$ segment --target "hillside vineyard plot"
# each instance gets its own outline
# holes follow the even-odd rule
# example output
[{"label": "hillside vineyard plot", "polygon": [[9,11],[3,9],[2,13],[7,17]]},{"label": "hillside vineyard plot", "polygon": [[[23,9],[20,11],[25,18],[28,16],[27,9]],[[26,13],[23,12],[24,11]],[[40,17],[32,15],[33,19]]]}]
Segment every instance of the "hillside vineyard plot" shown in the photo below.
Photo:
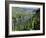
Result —
[{"label": "hillside vineyard plot", "polygon": [[40,8],[30,8],[18,7],[12,7],[12,31],[26,31],[30,30],[28,31],[33,30],[40,30]]}]

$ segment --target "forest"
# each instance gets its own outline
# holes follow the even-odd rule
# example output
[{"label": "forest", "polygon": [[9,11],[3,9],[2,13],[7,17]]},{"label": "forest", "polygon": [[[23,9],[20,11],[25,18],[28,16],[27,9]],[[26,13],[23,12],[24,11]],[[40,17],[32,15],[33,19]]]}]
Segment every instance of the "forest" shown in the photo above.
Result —
[{"label": "forest", "polygon": [[18,7],[12,7],[12,31],[27,31],[36,30],[40,30],[40,8],[30,8]]}]

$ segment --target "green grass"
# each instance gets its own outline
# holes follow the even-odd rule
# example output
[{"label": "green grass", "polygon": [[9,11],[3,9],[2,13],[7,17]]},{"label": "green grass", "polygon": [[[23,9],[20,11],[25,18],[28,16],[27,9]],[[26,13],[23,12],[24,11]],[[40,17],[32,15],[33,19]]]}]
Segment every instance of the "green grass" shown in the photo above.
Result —
[{"label": "green grass", "polygon": [[40,19],[39,15],[41,14],[33,14],[33,16],[30,14],[26,15],[28,14],[16,14],[16,17],[12,17],[15,21],[16,23],[16,18],[20,19],[19,18],[19,16],[32,16],[32,18],[31,18],[24,23],[20,24],[22,23],[18,24],[12,26],[15,26],[12,28],[14,32],[15,31],[22,31],[33,30],[39,30],[40,24],[40,20],[37,19]]}]

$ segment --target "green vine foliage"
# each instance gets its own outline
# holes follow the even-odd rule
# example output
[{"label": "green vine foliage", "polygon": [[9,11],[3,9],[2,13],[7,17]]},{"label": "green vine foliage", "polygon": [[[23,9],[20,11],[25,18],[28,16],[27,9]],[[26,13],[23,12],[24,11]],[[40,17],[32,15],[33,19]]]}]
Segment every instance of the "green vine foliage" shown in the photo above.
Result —
[{"label": "green vine foliage", "polygon": [[39,11],[35,13],[37,14],[27,15],[25,16],[27,16],[32,17],[25,22],[20,22],[24,20],[25,19],[21,19],[21,15],[23,17],[26,15],[18,14],[17,13],[15,18],[13,15],[12,20],[12,31],[22,31],[35,30],[40,30],[40,12]]}]

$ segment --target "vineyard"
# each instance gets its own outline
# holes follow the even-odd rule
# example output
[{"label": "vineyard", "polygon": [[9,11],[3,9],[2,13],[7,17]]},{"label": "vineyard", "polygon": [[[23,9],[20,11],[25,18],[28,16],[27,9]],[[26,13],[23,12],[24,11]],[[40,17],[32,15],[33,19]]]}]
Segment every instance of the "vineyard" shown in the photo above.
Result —
[{"label": "vineyard", "polygon": [[34,8],[22,8],[16,7],[12,7],[12,31],[25,31],[36,30],[40,30],[40,9],[39,8],[35,9],[36,8],[32,9]]}]

